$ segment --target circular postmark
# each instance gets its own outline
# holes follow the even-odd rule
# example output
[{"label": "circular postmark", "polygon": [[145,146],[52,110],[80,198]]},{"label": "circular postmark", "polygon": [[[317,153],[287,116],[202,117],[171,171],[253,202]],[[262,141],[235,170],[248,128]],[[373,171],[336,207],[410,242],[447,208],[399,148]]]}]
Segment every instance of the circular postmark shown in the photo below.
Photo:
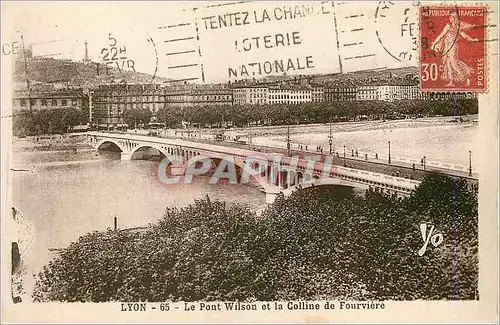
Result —
[{"label": "circular postmark", "polygon": [[[109,32],[105,38],[101,41],[99,51],[99,58],[102,66],[99,74],[118,82],[125,80],[138,80],[142,83],[153,83],[156,77],[158,70],[158,52],[156,44],[152,37],[146,36],[139,33],[132,29],[126,31],[120,30]],[[144,75],[149,75],[149,78]]]},{"label": "circular postmark", "polygon": [[158,51],[155,43],[152,37],[149,37],[147,40],[153,47],[155,55],[155,68],[151,78],[150,84],[152,84],[153,83],[157,73],[158,73],[158,63],[159,65]]},{"label": "circular postmark", "polygon": [[407,2],[379,1],[375,13],[375,32],[378,40],[385,52],[397,61],[403,63],[412,62],[416,62],[418,47],[419,24],[418,19],[418,9],[420,5],[420,1]]}]

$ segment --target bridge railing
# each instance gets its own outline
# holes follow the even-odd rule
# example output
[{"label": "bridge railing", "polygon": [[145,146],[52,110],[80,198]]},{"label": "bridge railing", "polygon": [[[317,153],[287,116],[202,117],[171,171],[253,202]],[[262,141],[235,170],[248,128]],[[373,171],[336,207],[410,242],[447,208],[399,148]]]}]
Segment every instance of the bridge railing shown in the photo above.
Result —
[{"label": "bridge railing", "polygon": [[[416,188],[420,183],[419,181],[393,176],[360,170],[339,166],[333,166],[327,177],[334,177],[357,183],[361,183],[369,186],[380,187],[397,190],[397,191],[408,192]],[[315,175],[323,175],[323,168],[315,168],[314,170],[310,171]],[[308,172],[304,169],[301,169],[302,172]],[[319,167],[323,167],[321,163]]]},{"label": "bridge railing", "polygon": [[[268,157],[279,154],[275,153],[271,153],[257,152],[250,150],[231,147],[222,146],[214,144],[199,143],[177,139],[173,139],[161,138],[144,135],[128,133],[122,133],[98,132],[93,131],[86,133],[89,135],[127,139],[150,142],[161,144],[181,145],[195,149],[213,151],[216,146],[218,152],[230,154],[240,153],[240,155],[256,155],[256,154]],[[455,163],[426,160],[425,165],[429,167],[433,167],[448,170],[453,170],[465,172],[469,171],[469,167]],[[414,164],[417,166],[421,166],[421,161],[414,158],[399,156],[391,156],[392,161],[397,162],[397,161],[409,164]],[[377,157],[382,160],[387,160],[388,156],[382,154]],[[363,157],[365,153],[363,152],[358,152],[359,157]],[[373,156],[373,153],[369,153],[369,156]],[[339,148],[335,148],[336,151]]]},{"label": "bridge railing", "polygon": [[385,187],[391,189],[402,191],[410,191],[416,188],[420,183],[419,181],[404,178],[382,174],[348,168],[339,166],[335,168],[333,173],[341,178],[345,178],[351,181],[358,182],[377,187]]}]

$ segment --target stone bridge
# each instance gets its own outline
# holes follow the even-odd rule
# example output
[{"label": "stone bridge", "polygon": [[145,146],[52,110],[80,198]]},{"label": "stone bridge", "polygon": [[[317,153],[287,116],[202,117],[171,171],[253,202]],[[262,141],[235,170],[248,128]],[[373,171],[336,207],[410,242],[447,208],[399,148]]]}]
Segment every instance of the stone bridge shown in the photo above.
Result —
[{"label": "stone bridge", "polygon": [[[297,157],[288,157],[278,153],[264,153],[255,151],[204,143],[198,143],[175,139],[169,139],[124,133],[114,133],[88,132],[90,144],[97,150],[110,146],[119,151],[122,160],[142,159],[146,149],[154,149],[162,156],[181,156],[185,162],[197,160],[197,156],[210,158],[215,164],[214,169],[223,161],[231,160],[238,171],[238,177],[240,181],[244,171],[252,171],[251,176],[261,187],[266,194],[266,203],[272,203],[280,191],[286,196],[290,195],[294,190],[314,186],[330,185],[345,186],[364,189],[371,187],[399,194],[407,195],[421,183],[419,181],[333,165],[327,161],[317,161],[313,159],[301,159]],[[260,169],[256,169],[255,163],[260,163]]]}]

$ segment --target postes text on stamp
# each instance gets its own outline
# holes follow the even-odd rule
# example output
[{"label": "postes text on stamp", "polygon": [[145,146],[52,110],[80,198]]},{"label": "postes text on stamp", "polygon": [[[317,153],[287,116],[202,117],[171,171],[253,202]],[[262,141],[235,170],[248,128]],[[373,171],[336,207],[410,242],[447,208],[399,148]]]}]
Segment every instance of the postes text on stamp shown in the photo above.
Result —
[{"label": "postes text on stamp", "polygon": [[481,92],[487,90],[486,49],[485,43],[487,20],[487,6],[422,6],[420,10],[419,20],[420,26],[420,59],[419,63],[421,86],[422,91],[472,91]]}]

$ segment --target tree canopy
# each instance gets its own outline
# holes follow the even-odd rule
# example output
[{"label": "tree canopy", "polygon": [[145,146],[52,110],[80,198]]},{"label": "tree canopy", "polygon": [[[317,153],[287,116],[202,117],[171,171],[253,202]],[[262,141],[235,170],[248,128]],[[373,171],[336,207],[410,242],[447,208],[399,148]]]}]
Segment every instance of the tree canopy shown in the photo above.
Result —
[{"label": "tree canopy", "polygon": [[[184,208],[168,208],[163,218],[143,231],[111,230],[87,234],[69,246],[38,274],[33,297],[35,301],[164,301],[229,300],[247,301],[319,299],[382,300],[445,299],[466,300],[477,299],[478,264],[477,247],[477,188],[470,189],[466,181],[431,173],[409,197],[401,198],[370,190],[363,196],[357,195],[347,188],[320,186],[297,191],[287,198],[281,196],[258,217],[244,205],[225,203],[205,197]],[[442,233],[444,242],[435,248],[430,243],[423,257],[416,254],[424,243],[419,227],[423,223],[435,226],[434,234]]]},{"label": "tree canopy", "polygon": [[74,108],[57,108],[55,109],[42,109],[31,112],[27,111],[19,111],[13,112],[13,131],[15,135],[34,135],[58,133],[64,133],[72,129],[74,126],[87,123],[88,117],[81,110]]},{"label": "tree canopy", "polygon": [[312,102],[289,105],[285,104],[253,105],[227,105],[215,106],[211,105],[187,107],[175,109],[170,107],[161,108],[157,113],[158,120],[165,123],[170,127],[178,125],[183,121],[200,125],[213,126],[220,126],[225,122],[229,122],[237,126],[260,125],[276,125],[322,123],[326,123],[353,119],[357,116],[365,115],[372,118],[379,119],[386,118],[390,119],[402,116],[433,116],[438,115],[451,116],[471,114],[477,114],[477,99],[458,99],[454,102],[450,100],[400,100],[392,102],[380,101],[352,101]]}]

